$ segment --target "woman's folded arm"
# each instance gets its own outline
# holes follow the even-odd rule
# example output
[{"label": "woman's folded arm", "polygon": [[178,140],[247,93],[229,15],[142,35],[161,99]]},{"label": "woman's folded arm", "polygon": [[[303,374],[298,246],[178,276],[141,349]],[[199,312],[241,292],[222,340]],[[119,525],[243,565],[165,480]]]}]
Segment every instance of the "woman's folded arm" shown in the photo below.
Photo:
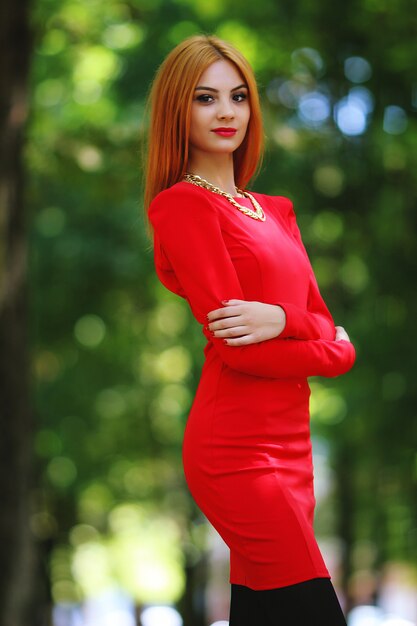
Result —
[{"label": "woman's folded arm", "polygon": [[310,270],[310,277],[308,298],[306,310],[292,303],[282,302],[276,302],[276,304],[282,307],[286,314],[287,322],[283,331],[280,335],[281,338],[289,337],[303,339],[317,339],[334,340],[336,331],[333,318],[320,293],[316,278],[312,269],[310,260],[302,240],[299,228],[297,223],[292,201],[288,198],[283,196],[279,196],[279,210],[288,228],[307,260]]},{"label": "woman's folded arm", "polygon": [[[186,298],[196,319],[205,327],[207,323],[207,313],[222,306],[222,300],[233,299],[245,299],[236,271],[223,239],[215,205],[211,203],[205,193],[190,184],[189,189],[168,189],[156,195],[149,208],[149,218],[154,230],[155,262],[158,275],[163,283],[167,260],[181,287],[181,295]],[[350,369],[355,359],[355,351],[351,342],[320,339],[304,340],[280,337],[244,346],[227,346],[222,339],[215,337],[204,327],[204,333],[211,342],[221,358],[229,367],[250,375],[277,378],[294,378],[320,375],[330,377],[342,374]]]}]

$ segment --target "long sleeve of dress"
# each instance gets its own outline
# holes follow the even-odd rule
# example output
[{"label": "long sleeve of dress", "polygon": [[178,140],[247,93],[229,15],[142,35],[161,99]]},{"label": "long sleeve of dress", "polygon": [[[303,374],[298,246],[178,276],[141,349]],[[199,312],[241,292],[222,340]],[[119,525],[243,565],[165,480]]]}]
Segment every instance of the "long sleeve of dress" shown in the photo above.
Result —
[{"label": "long sleeve of dress", "polygon": [[[220,357],[229,367],[250,375],[275,378],[302,378],[319,375],[331,377],[343,374],[351,368],[355,359],[354,345],[347,341],[281,339],[277,338],[244,346],[229,346],[220,338],[213,337],[205,327],[208,312],[222,306],[221,301],[225,299],[245,299],[236,271],[223,239],[216,207],[202,194],[192,189],[172,194],[169,188],[156,196],[149,207],[149,218],[154,230],[154,249],[156,270],[161,280],[167,287],[187,299],[197,321],[204,325],[204,334],[212,342]],[[180,286],[180,290],[171,288],[173,284]],[[166,277],[172,272],[172,282]]]},{"label": "long sleeve of dress", "polygon": [[[323,339],[334,340],[336,331],[333,319],[320,293],[319,288],[313,270],[311,268],[308,300],[307,305],[307,310],[302,309],[291,303],[283,302],[278,303],[284,310],[286,314],[286,325],[280,336],[282,338],[291,337],[299,339]],[[287,206],[286,222],[289,229],[306,258],[311,267],[308,255],[303,243],[297,223],[292,201],[288,198],[281,197]]]}]

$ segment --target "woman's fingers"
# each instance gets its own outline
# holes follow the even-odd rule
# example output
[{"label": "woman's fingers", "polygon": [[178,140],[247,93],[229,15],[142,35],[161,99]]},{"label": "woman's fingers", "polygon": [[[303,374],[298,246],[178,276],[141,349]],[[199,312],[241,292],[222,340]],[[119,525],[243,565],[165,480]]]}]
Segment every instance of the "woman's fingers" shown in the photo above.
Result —
[{"label": "woman's fingers", "polygon": [[350,341],[349,337],[347,333],[344,328],[340,326],[336,326],[336,335],[335,339],[336,341],[343,340]]},{"label": "woman's fingers", "polygon": [[211,311],[207,314],[207,318],[208,324],[216,320],[225,318],[242,313],[242,309],[238,308],[240,304],[246,303],[246,301],[240,300],[230,300],[222,307]]},{"label": "woman's fingers", "polygon": [[233,326],[215,329],[209,329],[215,337],[219,337],[223,338],[228,337],[235,337],[242,336],[248,333],[249,329],[245,326],[237,326]]},{"label": "woman's fingers", "polygon": [[216,338],[235,339],[230,345],[244,345],[274,338],[280,334],[285,325],[285,312],[279,305],[236,299],[222,301],[223,307],[210,311],[207,315],[207,323],[206,327]]},{"label": "woman's fingers", "polygon": [[255,337],[255,336],[251,334],[248,334],[243,336],[234,338],[230,337],[226,338],[224,338],[224,340],[227,345],[234,346],[248,345],[250,344],[259,342],[260,340]]},{"label": "woman's fingers", "polygon": [[217,331],[227,329],[229,329],[233,327],[240,326],[244,325],[241,316],[231,316],[231,317],[220,319],[222,320],[217,320],[208,324],[209,331]]}]

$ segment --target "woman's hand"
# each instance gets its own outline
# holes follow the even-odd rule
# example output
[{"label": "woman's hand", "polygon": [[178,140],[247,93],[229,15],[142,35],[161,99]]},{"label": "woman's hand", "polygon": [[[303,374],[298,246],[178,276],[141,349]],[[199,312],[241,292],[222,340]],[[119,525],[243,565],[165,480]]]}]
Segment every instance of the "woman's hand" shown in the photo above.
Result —
[{"label": "woman's hand", "polygon": [[248,301],[236,299],[222,301],[226,306],[209,312],[207,316],[208,322],[208,329],[212,332],[214,337],[223,338],[228,345],[237,346],[252,344],[277,337],[285,329],[286,319],[285,312],[281,306],[254,301]]},{"label": "woman's hand", "polygon": [[350,341],[349,337],[347,333],[344,328],[340,326],[336,326],[336,332],[335,341],[343,340]]}]

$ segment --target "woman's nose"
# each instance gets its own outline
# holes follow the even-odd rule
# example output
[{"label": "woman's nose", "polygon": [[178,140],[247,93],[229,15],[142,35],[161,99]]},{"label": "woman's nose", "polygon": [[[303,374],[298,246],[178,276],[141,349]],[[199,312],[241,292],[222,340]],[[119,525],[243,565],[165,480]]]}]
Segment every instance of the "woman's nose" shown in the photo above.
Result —
[{"label": "woman's nose", "polygon": [[233,107],[229,101],[225,102],[221,102],[219,105],[217,116],[222,119],[226,118],[229,119],[234,117],[234,111]]}]

